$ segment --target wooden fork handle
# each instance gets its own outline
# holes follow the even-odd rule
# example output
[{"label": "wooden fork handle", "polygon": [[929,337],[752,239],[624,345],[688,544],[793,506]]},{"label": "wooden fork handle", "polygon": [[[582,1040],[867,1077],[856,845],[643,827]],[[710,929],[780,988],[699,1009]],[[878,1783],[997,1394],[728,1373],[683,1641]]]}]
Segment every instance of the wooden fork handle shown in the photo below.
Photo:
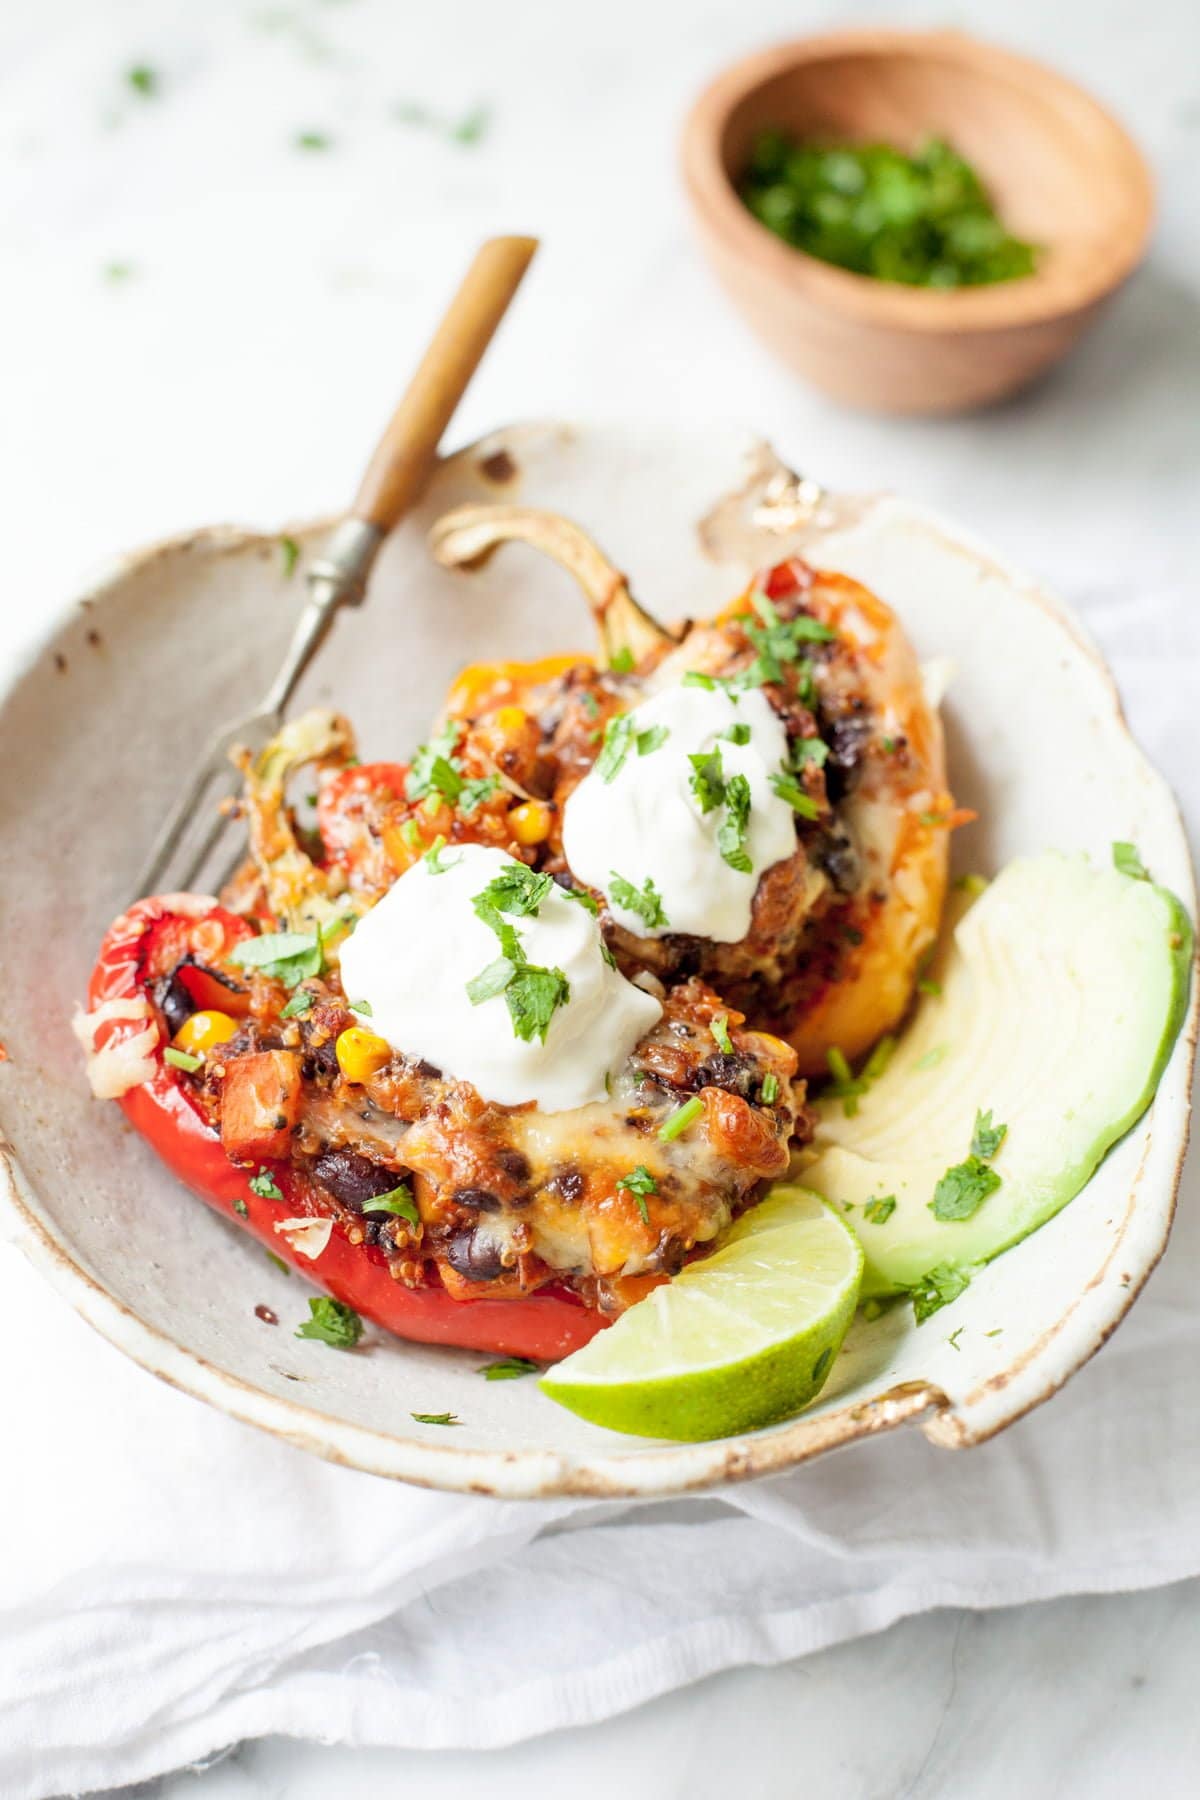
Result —
[{"label": "wooden fork handle", "polygon": [[372,457],[351,510],[352,515],[387,535],[419,496],[431,471],[441,438],[465,390],[511,302],[539,243],[535,238],[508,236],[487,240],[478,251]]}]

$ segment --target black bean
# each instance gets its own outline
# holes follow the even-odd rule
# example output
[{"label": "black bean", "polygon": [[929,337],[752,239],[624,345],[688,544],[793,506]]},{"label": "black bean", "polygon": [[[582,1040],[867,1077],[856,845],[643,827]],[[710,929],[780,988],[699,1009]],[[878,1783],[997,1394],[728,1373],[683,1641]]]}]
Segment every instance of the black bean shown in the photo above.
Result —
[{"label": "black bean", "polygon": [[825,834],[810,850],[814,862],[826,872],[836,890],[844,894],[855,893],[861,881],[862,872],[859,854],[849,837],[838,831]]},{"label": "black bean", "polygon": [[195,1003],[176,972],[155,982],[154,993],[155,1001],[162,1013],[169,1032],[172,1038],[196,1009]]},{"label": "black bean", "polygon": [[471,1210],[494,1213],[502,1210],[502,1203],[499,1197],[491,1191],[479,1188],[467,1187],[454,1190],[453,1198],[456,1203]]},{"label": "black bean", "polygon": [[697,1089],[713,1085],[748,1099],[756,1078],[756,1066],[751,1058],[737,1053],[716,1053],[708,1058],[693,1071],[692,1086]]},{"label": "black bean", "polygon": [[417,1073],[424,1078],[430,1080],[441,1079],[442,1072],[439,1068],[427,1061],[422,1059],[417,1064]]},{"label": "black bean", "polygon": [[476,1230],[465,1230],[454,1235],[446,1245],[446,1257],[450,1264],[459,1274],[472,1281],[487,1281],[497,1279],[504,1271],[499,1246],[481,1237]]},{"label": "black bean", "polygon": [[400,1184],[401,1176],[396,1170],[385,1168],[351,1151],[341,1149],[325,1151],[315,1159],[312,1166],[314,1175],[334,1198],[355,1212],[363,1211],[370,1201],[395,1189]]},{"label": "black bean", "polygon": [[501,1169],[516,1181],[527,1182],[531,1172],[529,1161],[521,1151],[508,1147],[501,1147],[495,1153],[495,1161]]},{"label": "black bean", "polygon": [[576,1169],[566,1169],[556,1174],[548,1185],[566,1201],[571,1202],[578,1200],[584,1191],[586,1183],[584,1175]]}]

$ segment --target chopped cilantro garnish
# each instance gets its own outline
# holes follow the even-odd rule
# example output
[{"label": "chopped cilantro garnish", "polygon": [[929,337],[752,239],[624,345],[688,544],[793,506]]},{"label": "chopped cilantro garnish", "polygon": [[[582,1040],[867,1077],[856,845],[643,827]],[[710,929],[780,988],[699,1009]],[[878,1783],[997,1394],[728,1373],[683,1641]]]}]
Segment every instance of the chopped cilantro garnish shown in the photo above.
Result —
[{"label": "chopped cilantro garnish", "polygon": [[672,1112],[657,1133],[659,1141],[670,1142],[680,1137],[703,1111],[703,1101],[697,1096],[683,1103]]},{"label": "chopped cilantro garnish", "polygon": [[373,1016],[373,1008],[366,1000],[347,1001],[347,1006],[350,1011],[369,1018]]},{"label": "chopped cilantro garnish", "polygon": [[469,816],[475,812],[481,804],[492,797],[500,786],[498,778],[493,774],[482,777],[472,778],[463,782],[458,798],[458,807],[464,816]]},{"label": "chopped cilantro garnish", "polygon": [[956,878],[952,884],[955,890],[965,892],[974,897],[981,895],[986,889],[988,884],[986,879],[977,874],[967,873]]},{"label": "chopped cilantro garnish", "polygon": [[964,1271],[947,1264],[939,1264],[925,1273],[911,1289],[911,1295],[915,1321],[918,1325],[958,1297],[969,1286],[970,1276]]},{"label": "chopped cilantro garnish", "polygon": [[926,1072],[939,1066],[945,1058],[948,1047],[944,1044],[935,1046],[913,1065],[914,1069],[919,1072]]},{"label": "chopped cilantro garnish", "polygon": [[280,1017],[284,1018],[303,1017],[314,1007],[316,997],[310,989],[298,988],[281,1010]]},{"label": "chopped cilantro garnish", "polygon": [[778,1077],[773,1072],[768,1072],[763,1079],[761,1090],[761,1099],[763,1104],[770,1105],[774,1103],[778,1097],[779,1087]]},{"label": "chopped cilantro garnish", "polygon": [[403,822],[399,829],[399,835],[406,846],[410,851],[419,852],[424,842],[418,822],[412,817]]},{"label": "chopped cilantro garnish", "polygon": [[689,785],[699,804],[702,812],[706,813],[725,802],[726,786],[723,772],[721,752],[718,745],[710,751],[690,754],[689,759],[693,772],[689,779]]},{"label": "chopped cilantro garnish", "polygon": [[658,1193],[658,1186],[655,1178],[645,1165],[639,1164],[629,1173],[618,1178],[616,1184],[617,1190],[625,1190],[635,1197],[640,1215],[644,1223],[649,1224],[649,1211],[646,1196]]},{"label": "chopped cilantro garnish", "polygon": [[950,1347],[954,1348],[957,1351],[961,1349],[958,1341],[964,1328],[960,1325],[954,1332],[950,1334],[946,1341]]},{"label": "chopped cilantro garnish", "polygon": [[286,1276],[290,1276],[291,1271],[289,1265],[280,1257],[275,1253],[268,1249],[265,1253],[267,1260]]},{"label": "chopped cilantro garnish", "polygon": [[619,674],[629,674],[635,667],[635,659],[632,649],[628,646],[621,646],[613,655],[610,660],[609,666],[612,672]]},{"label": "chopped cilantro garnish", "polygon": [[776,795],[787,802],[799,816],[807,820],[816,820],[820,810],[816,803],[800,786],[794,774],[785,768],[770,777],[771,787]]},{"label": "chopped cilantro garnish", "polygon": [[313,130],[308,130],[296,134],[294,141],[296,148],[308,151],[323,151],[331,148],[331,139],[324,133]]},{"label": "chopped cilantro garnish", "polygon": [[543,901],[554,891],[556,885],[551,875],[536,872],[524,864],[514,862],[493,879],[473,903],[478,917],[495,929],[491,916],[493,912],[515,917],[536,916]]},{"label": "chopped cilantro garnish", "polygon": [[733,1046],[728,1029],[728,1015],[723,1013],[715,1016],[711,1021],[709,1029],[720,1050],[727,1055],[733,1053]]},{"label": "chopped cilantro garnish", "polygon": [[865,1220],[874,1224],[884,1224],[894,1211],[897,1203],[894,1195],[888,1195],[874,1198],[863,1205],[863,1216]]},{"label": "chopped cilantro garnish", "polygon": [[803,613],[790,621],[782,620],[772,602],[759,592],[750,597],[760,623],[743,621],[744,634],[757,652],[755,660],[745,671],[742,678],[747,686],[784,683],[786,668],[791,667],[797,671],[802,696],[811,686],[811,665],[801,657],[800,644],[807,642],[829,641],[836,638],[836,631]]},{"label": "chopped cilantro garnish", "polygon": [[301,547],[297,540],[289,535],[282,535],[279,540],[280,549],[282,554],[284,580],[290,579],[294,573],[301,554]]},{"label": "chopped cilantro garnish", "polygon": [[637,753],[639,757],[645,756],[660,748],[667,740],[670,734],[667,726],[655,725],[637,733],[636,738]]},{"label": "chopped cilantro garnish", "polygon": [[928,1207],[941,1222],[962,1221],[971,1218],[985,1199],[1001,1185],[1001,1179],[978,1155],[972,1154],[963,1162],[948,1169],[937,1184]]},{"label": "chopped cilantro garnish", "polygon": [[894,1036],[887,1035],[879,1039],[862,1069],[860,1078],[869,1085],[883,1075],[890,1063],[896,1047],[896,1040]]},{"label": "chopped cilantro garnish", "polygon": [[534,1360],[517,1356],[509,1356],[479,1367],[476,1372],[481,1374],[489,1381],[514,1379],[538,1372],[539,1364]]},{"label": "chopped cilantro garnish", "polygon": [[314,1339],[332,1347],[350,1349],[357,1345],[363,1333],[363,1323],[358,1313],[344,1303],[325,1296],[309,1299],[310,1318],[299,1326],[294,1335],[299,1338]]},{"label": "chopped cilantro garnish", "polygon": [[807,763],[811,763],[820,769],[826,761],[829,753],[829,745],[818,737],[794,739],[790,746],[790,756],[793,767],[800,768]]},{"label": "chopped cilantro garnish", "polygon": [[459,722],[452,719],[426,743],[419,747],[413,757],[406,781],[407,798],[414,801],[425,797],[434,789],[452,805],[464,789],[460,763],[454,755],[461,733]]},{"label": "chopped cilantro garnish", "polygon": [[151,98],[156,96],[159,90],[159,76],[155,69],[147,65],[136,65],[129,68],[126,73],[126,82],[130,88],[144,98]]},{"label": "chopped cilantro garnish", "polygon": [[935,980],[925,976],[918,978],[917,988],[920,993],[934,997],[940,996],[942,992],[941,984]]},{"label": "chopped cilantro garnish", "polygon": [[727,781],[725,789],[725,816],[717,833],[717,844],[723,859],[731,868],[743,873],[752,873],[753,864],[745,843],[751,804],[751,792],[748,780],[744,775],[736,774]]},{"label": "chopped cilantro garnish", "polygon": [[1129,842],[1113,842],[1112,849],[1113,864],[1119,872],[1133,879],[1150,881],[1150,875],[1135,845]]},{"label": "chopped cilantro garnish", "polygon": [[718,685],[716,677],[710,674],[699,671],[688,671],[683,675],[681,685],[686,686],[699,687],[709,691],[714,691]]},{"label": "chopped cilantro garnish", "polygon": [[743,721],[737,721],[719,736],[737,746],[745,746],[751,741],[751,727]]},{"label": "chopped cilantro garnish", "polygon": [[616,905],[640,917],[650,929],[665,927],[669,924],[662,905],[662,898],[651,878],[647,878],[641,890],[612,870],[609,891],[610,897]]},{"label": "chopped cilantro garnish", "polygon": [[559,888],[563,895],[567,898],[575,901],[579,904],[594,917],[598,917],[599,907],[593,895],[585,889],[573,888]]},{"label": "chopped cilantro garnish", "polygon": [[234,1198],[232,1203],[233,1209],[240,1217],[245,1218],[249,1217],[249,1210],[245,1200],[239,1196]]},{"label": "chopped cilantro garnish", "polygon": [[169,1064],[186,1072],[194,1072],[202,1066],[203,1057],[188,1053],[170,1045],[163,1052],[164,1060]]},{"label": "chopped cilantro garnish", "polygon": [[466,984],[466,991],[472,1004],[478,1005],[505,992],[516,970],[516,962],[502,955]]},{"label": "chopped cilantro garnish", "polygon": [[1007,1134],[1007,1124],[994,1124],[991,1109],[986,1112],[977,1111],[970,1148],[971,1154],[985,1161],[991,1161],[997,1153]]},{"label": "chopped cilantro garnish", "polygon": [[589,718],[594,720],[599,714],[599,704],[595,694],[588,690],[584,690],[579,694],[580,701]]},{"label": "chopped cilantro garnish", "polygon": [[438,1413],[411,1413],[410,1417],[416,1422],[429,1425],[444,1426],[458,1426],[462,1421],[450,1411]]},{"label": "chopped cilantro garnish", "polygon": [[363,1203],[362,1211],[366,1214],[381,1212],[402,1217],[415,1227],[421,1224],[420,1216],[410,1188],[404,1181],[394,1188]]},{"label": "chopped cilantro garnish", "polygon": [[278,980],[289,989],[298,986],[304,979],[320,975],[325,967],[320,927],[312,933],[287,932],[266,934],[248,939],[236,945],[229,955],[228,960],[243,968],[256,969],[265,975]]},{"label": "chopped cilantro garnish", "polygon": [[830,1046],[826,1051],[826,1062],[832,1076],[840,1083],[849,1083],[853,1078],[851,1066],[843,1051],[838,1046]]},{"label": "chopped cilantro garnish", "polygon": [[442,875],[462,861],[462,855],[447,860],[443,854],[446,847],[446,838],[440,834],[422,857],[422,861],[427,867],[431,875]]},{"label": "chopped cilantro garnish", "polygon": [[249,1180],[248,1185],[251,1192],[260,1197],[282,1201],[284,1196],[271,1173],[264,1167],[260,1167],[258,1174]]},{"label": "chopped cilantro garnish", "polygon": [[636,735],[636,723],[631,714],[619,714],[608,721],[604,730],[602,746],[595,765],[596,772],[605,784],[611,784],[620,770],[631,748]]},{"label": "chopped cilantro garnish", "polygon": [[518,966],[504,993],[516,1036],[523,1041],[532,1041],[535,1037],[544,1042],[555,1011],[569,1001],[570,989],[566,975],[559,969],[523,964]]}]

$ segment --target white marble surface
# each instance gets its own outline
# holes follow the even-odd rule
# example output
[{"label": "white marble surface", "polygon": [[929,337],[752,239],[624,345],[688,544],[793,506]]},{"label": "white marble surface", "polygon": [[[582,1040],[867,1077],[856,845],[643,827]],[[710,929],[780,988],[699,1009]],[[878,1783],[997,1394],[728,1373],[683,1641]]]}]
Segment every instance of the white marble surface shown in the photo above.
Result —
[{"label": "white marble surface", "polygon": [[[1200,300],[1194,169],[1200,149],[1200,21],[1193,0],[958,1],[948,13],[909,3],[827,6],[808,0],[614,0],[590,10],[537,0],[442,0],[436,7],[384,0],[11,0],[0,8],[0,245],[6,263],[0,457],[7,507],[0,657],[10,661],[95,562],[137,541],[222,517],[269,525],[339,504],[474,240],[492,229],[535,230],[546,243],[521,305],[462,411],[463,435],[511,416],[574,411],[732,418],[771,434],[789,456],[835,486],[897,485],[975,524],[1103,624],[1104,601],[1133,582],[1158,595],[1194,583]],[[679,118],[698,82],[733,53],[811,25],[859,17],[969,25],[1052,59],[1121,109],[1161,174],[1161,218],[1150,266],[1073,362],[1036,393],[984,418],[944,423],[881,421],[842,414],[781,375],[731,318],[694,253],[673,164]],[[171,1800],[381,1793],[515,1795],[557,1779],[587,1793],[716,1795],[730,1784],[768,1798],[809,1788],[840,1796],[1117,1796],[1141,1776],[1167,1797],[1195,1792],[1200,1754],[1192,1680],[1200,1649],[1192,1586],[985,1615],[936,1614],[780,1670],[733,1673],[604,1725],[480,1755],[358,1752],[267,1742],[144,1790]],[[395,116],[413,100],[457,118],[484,101],[491,124],[473,148]],[[143,100],[123,78],[139,62],[159,71],[160,94]],[[300,131],[327,133],[327,151],[296,149]]]}]

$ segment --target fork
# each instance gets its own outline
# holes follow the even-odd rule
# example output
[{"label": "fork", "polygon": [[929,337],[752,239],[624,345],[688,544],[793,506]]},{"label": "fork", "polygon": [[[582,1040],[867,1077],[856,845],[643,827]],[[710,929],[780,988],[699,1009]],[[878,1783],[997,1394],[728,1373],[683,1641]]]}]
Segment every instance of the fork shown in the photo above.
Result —
[{"label": "fork", "polygon": [[[136,888],[137,895],[193,889],[214,858],[233,819],[222,806],[235,792],[239,778],[229,758],[235,745],[257,752],[279,730],[290,697],[324,642],[340,609],[362,603],[369,575],[383,541],[420,496],[432,470],[441,437],[518,288],[537,247],[536,238],[509,236],[487,240],[477,253],[375,451],[347,516],[335,527],[324,553],[308,571],[308,598],[280,668],[258,706],[245,717],[225,723],[210,740],[194,775],[160,828]],[[228,880],[243,857],[240,849],[216,885]]]}]

